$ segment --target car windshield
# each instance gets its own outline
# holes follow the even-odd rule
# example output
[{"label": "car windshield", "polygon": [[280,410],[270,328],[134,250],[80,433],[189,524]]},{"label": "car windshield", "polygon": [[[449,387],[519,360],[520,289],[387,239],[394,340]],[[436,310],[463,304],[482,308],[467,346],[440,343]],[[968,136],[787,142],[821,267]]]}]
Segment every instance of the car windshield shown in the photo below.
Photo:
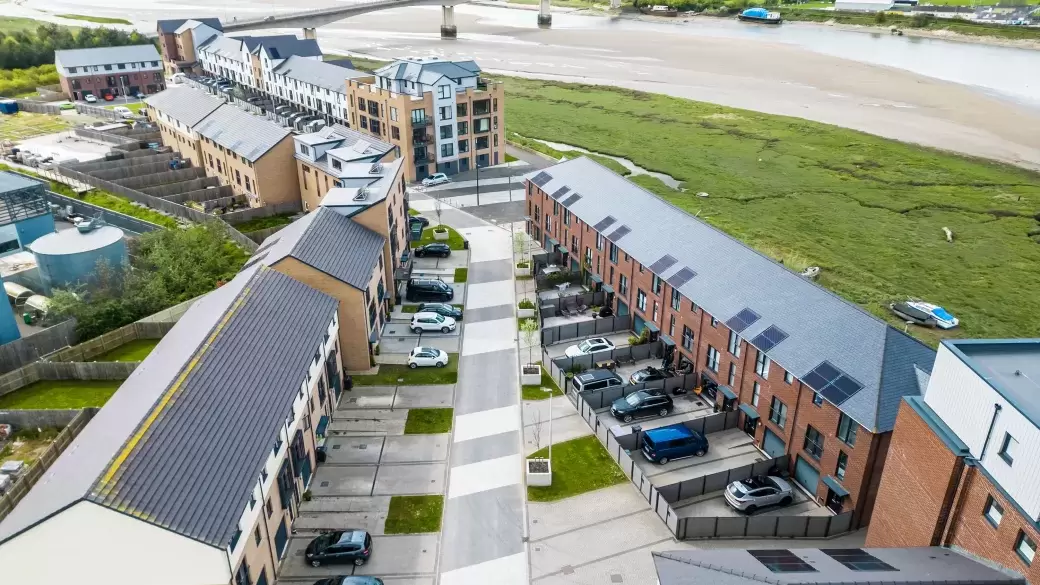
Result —
[{"label": "car windshield", "polygon": [[729,488],[730,492],[735,496],[741,497],[747,493],[744,487],[739,481],[730,485]]},{"label": "car windshield", "polygon": [[444,322],[444,317],[438,314],[432,314],[432,319],[437,322],[440,323]]},{"label": "car windshield", "polygon": [[630,395],[625,398],[626,403],[632,406],[637,406],[645,399],[645,394],[641,392],[637,392]]},{"label": "car windshield", "polygon": [[578,345],[578,349],[583,352],[585,352],[589,350],[592,346],[592,342],[587,340],[585,341],[584,341]]}]

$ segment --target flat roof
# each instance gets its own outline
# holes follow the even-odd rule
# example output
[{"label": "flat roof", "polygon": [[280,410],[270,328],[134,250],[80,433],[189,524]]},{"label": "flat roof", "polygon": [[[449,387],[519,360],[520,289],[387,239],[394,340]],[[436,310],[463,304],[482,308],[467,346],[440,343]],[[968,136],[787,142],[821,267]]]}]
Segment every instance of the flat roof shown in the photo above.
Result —
[{"label": "flat roof", "polygon": [[1036,426],[1040,429],[1040,338],[1026,339],[962,340],[944,340],[943,344],[1028,418]]},{"label": "flat roof", "polygon": [[116,227],[106,225],[82,234],[76,229],[69,229],[47,234],[37,239],[28,246],[31,251],[37,254],[50,255],[63,255],[91,251],[108,246],[122,239],[124,235],[123,231]]}]

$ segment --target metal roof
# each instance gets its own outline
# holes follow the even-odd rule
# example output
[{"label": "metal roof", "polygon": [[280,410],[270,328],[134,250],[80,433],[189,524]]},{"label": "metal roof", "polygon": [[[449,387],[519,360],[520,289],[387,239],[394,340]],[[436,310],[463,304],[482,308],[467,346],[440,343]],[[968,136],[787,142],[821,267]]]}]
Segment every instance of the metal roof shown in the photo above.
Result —
[{"label": "metal roof", "polygon": [[284,258],[290,256],[360,290],[366,290],[383,251],[385,241],[384,237],[341,214],[320,206],[318,209],[269,237],[262,246],[271,243],[262,262],[268,266],[273,265]]},{"label": "metal roof", "polygon": [[435,58],[429,59],[406,59],[398,60],[375,71],[376,76],[397,80],[414,81],[429,85],[436,83],[441,77],[447,77],[456,81],[462,78],[473,77],[479,74],[481,70],[474,61],[446,61]]},{"label": "metal roof", "polygon": [[[393,161],[378,163],[380,170],[376,173],[371,172],[374,164],[366,163],[354,163],[341,165],[341,170],[332,170],[338,177],[337,182],[343,186],[330,189],[321,200],[320,206],[334,208],[351,208],[364,209],[377,202],[385,199],[401,172],[404,159],[400,158]],[[363,188],[364,198],[358,198]],[[354,211],[347,211],[346,215],[352,215]]]},{"label": "metal roof", "polygon": [[1026,417],[1035,427],[1040,428],[1040,339],[991,339],[989,340],[943,340],[944,345]]},{"label": "metal roof", "polygon": [[62,50],[55,51],[55,61],[64,67],[98,66],[125,63],[162,61],[160,56],[154,45],[149,44],[135,45]]},{"label": "metal roof", "polygon": [[[931,585],[1026,585],[1026,579],[1018,573],[997,568],[951,549],[936,547],[914,548],[824,549],[778,549],[769,552],[789,552],[813,569],[796,572],[773,572],[747,550],[732,548],[705,550],[683,550],[652,553],[659,585],[741,585],[769,583],[776,585],[868,584],[908,585],[912,584]],[[895,570],[855,570],[831,557],[845,552],[860,552],[868,554]]]},{"label": "metal roof", "polygon": [[226,102],[207,93],[184,85],[174,85],[161,92],[147,97],[144,101],[151,107],[190,127],[194,126]]},{"label": "metal roof", "polygon": [[230,37],[222,34],[211,37],[197,47],[197,51],[199,51],[224,57],[236,61],[241,62],[245,60],[245,53],[244,42],[251,37]]},{"label": "metal roof", "polygon": [[[623,219],[603,231],[604,236],[646,267],[670,257],[677,259],[658,275],[720,321],[730,321],[747,309],[760,317],[740,332],[741,337],[754,345],[757,336],[774,326],[787,335],[780,340],[768,333],[756,342],[773,345],[766,353],[776,363],[801,380],[826,360],[863,387],[856,393],[834,403],[843,412],[874,433],[892,430],[901,396],[919,394],[915,366],[930,373],[936,352],[852,303],[802,277],[736,239],[698,219],[584,156],[528,174],[525,178],[537,184],[549,195],[562,190],[574,201],[565,207],[584,222],[593,226],[610,217]],[[683,238],[663,238],[660,234],[682,234]]]},{"label": "metal roof", "polygon": [[36,189],[44,186],[43,182],[33,179],[27,177],[17,173],[6,171],[0,171],[0,193],[4,193],[26,189]]},{"label": "metal roof", "polygon": [[254,162],[292,133],[290,130],[261,117],[251,114],[231,105],[222,105],[193,127],[197,132],[252,162]]},{"label": "metal roof", "polygon": [[78,229],[67,229],[46,234],[33,241],[28,247],[34,254],[55,256],[81,253],[105,248],[123,239],[124,233],[119,227],[105,225],[82,234]]},{"label": "metal roof", "polygon": [[277,75],[282,75],[294,80],[324,88],[337,93],[346,94],[346,79],[353,79],[363,77],[371,77],[370,73],[362,72],[321,61],[294,55],[287,58],[271,72]]},{"label": "metal roof", "polygon": [[211,27],[218,31],[222,31],[222,24],[218,18],[193,18],[191,19],[166,19],[157,21],[157,28],[159,32],[169,34],[173,33],[183,25],[187,20],[195,20]]},{"label": "metal roof", "polygon": [[263,49],[269,59],[286,59],[291,56],[310,57],[319,57],[323,54],[315,39],[301,39],[293,35],[274,35],[261,37],[246,37],[245,42],[252,53],[259,54],[259,49]]}]

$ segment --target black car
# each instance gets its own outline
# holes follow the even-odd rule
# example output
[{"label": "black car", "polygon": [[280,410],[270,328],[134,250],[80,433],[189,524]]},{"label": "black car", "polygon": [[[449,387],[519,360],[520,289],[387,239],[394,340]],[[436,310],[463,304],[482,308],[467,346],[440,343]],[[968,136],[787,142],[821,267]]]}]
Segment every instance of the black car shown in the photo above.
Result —
[{"label": "black car", "polygon": [[638,391],[615,401],[611,407],[611,414],[616,418],[627,423],[636,418],[655,416],[667,416],[672,410],[674,405],[671,397],[656,392]]},{"label": "black car", "polygon": [[409,216],[409,224],[419,224],[422,228],[426,228],[430,223],[428,219],[424,217],[420,216]]},{"label": "black car", "polygon": [[450,317],[458,321],[463,320],[463,311],[449,304],[441,303],[421,303],[418,308],[417,312],[432,312],[446,317]]},{"label": "black car", "polygon": [[372,537],[367,531],[359,529],[348,529],[341,531],[334,531],[325,533],[311,541],[306,548],[305,555],[306,562],[315,567],[325,564],[340,564],[351,563],[358,566],[363,565],[369,558],[372,548]]},{"label": "black car", "polygon": [[647,367],[631,374],[630,379],[630,384],[636,384],[652,382],[666,379],[668,377],[665,372],[653,367]]},{"label": "black car", "polygon": [[441,280],[435,279],[414,278],[409,281],[406,291],[406,299],[413,302],[426,300],[430,301],[447,302],[452,300],[454,296],[454,291],[450,286]]},{"label": "black car", "polygon": [[376,577],[362,576],[339,576],[329,578],[321,579],[315,582],[314,585],[384,585],[384,581]]},{"label": "black car", "polygon": [[447,244],[441,243],[431,243],[415,248],[414,253],[416,257],[426,257],[430,256],[437,257],[449,257],[451,254],[451,249]]}]

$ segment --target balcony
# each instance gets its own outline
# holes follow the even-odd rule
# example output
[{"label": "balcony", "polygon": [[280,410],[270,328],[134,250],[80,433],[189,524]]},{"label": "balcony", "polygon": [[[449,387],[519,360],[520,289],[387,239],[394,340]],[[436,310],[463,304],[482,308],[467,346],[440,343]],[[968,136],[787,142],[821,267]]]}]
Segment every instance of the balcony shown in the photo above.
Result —
[{"label": "balcony", "polygon": [[488,87],[488,83],[486,79],[478,78],[477,80],[476,89],[479,91],[486,91]]},{"label": "balcony", "polygon": [[417,120],[413,118],[411,121],[412,128],[421,128],[430,126],[433,122],[432,118],[425,118]]}]

